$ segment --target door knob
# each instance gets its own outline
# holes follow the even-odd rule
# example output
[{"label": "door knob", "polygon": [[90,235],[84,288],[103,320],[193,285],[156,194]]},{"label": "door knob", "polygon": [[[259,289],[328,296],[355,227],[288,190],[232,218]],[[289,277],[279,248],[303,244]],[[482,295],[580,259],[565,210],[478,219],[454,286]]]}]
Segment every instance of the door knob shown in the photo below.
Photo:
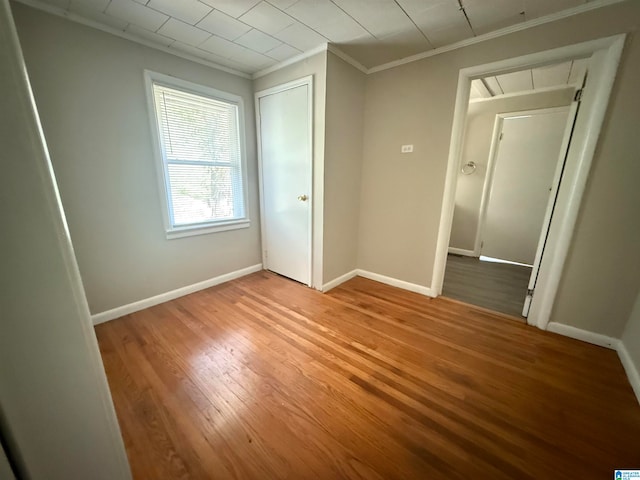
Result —
[{"label": "door knob", "polygon": [[301,195],[297,197],[298,199],[299,200],[304,202],[305,201],[308,199],[308,196],[303,194],[304,195]]}]

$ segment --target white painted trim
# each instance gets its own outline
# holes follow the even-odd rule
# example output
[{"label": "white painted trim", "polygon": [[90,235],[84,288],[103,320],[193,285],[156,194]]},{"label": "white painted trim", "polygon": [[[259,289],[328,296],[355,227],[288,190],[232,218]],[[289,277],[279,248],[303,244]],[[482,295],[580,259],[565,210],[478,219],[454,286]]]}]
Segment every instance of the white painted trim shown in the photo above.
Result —
[{"label": "white painted trim", "polygon": [[[587,121],[586,136],[581,144],[572,145],[579,153],[577,173],[571,181],[569,192],[563,215],[556,217],[559,227],[553,255],[542,259],[544,274],[539,277],[540,292],[534,296],[528,322],[545,330],[549,321],[556,291],[566,258],[582,197],[612,88],[626,36],[621,34],[486,64],[460,69],[446,176],[431,287],[436,295],[441,295],[455,203],[455,192],[465,127],[471,82],[475,78],[544,65],[592,55],[596,52],[601,52],[605,59],[601,71],[602,80],[594,94],[594,98]],[[588,105],[586,97],[582,105]]]},{"label": "white painted trim", "polygon": [[[307,98],[309,138],[309,149],[308,153],[311,163],[310,175],[308,189],[311,193],[309,201],[309,228],[308,237],[309,259],[309,274],[306,285],[318,289],[322,288],[321,281],[316,285],[314,273],[314,259],[322,258],[318,246],[314,240],[314,231],[322,231],[323,225],[320,220],[316,221],[314,211],[317,193],[314,188],[314,173],[317,160],[314,156],[314,89],[313,74],[301,78],[260,91],[254,93],[255,103],[256,127],[258,166],[258,176],[260,211],[262,261],[265,269],[268,269],[268,264],[266,238],[266,225],[264,201],[263,163],[262,154],[260,108],[260,99],[266,96],[279,93],[290,89],[302,86],[307,86]],[[319,202],[323,202],[322,196],[318,194]]]},{"label": "white painted trim", "polygon": [[492,97],[471,99],[469,100],[469,104],[473,104],[493,101],[496,100],[500,100],[522,96],[526,96],[564,90],[573,89],[577,89],[581,86],[578,84],[565,84],[553,86],[545,87],[533,90],[529,90],[497,95]]},{"label": "white painted trim", "polygon": [[461,41],[448,45],[383,64],[368,69],[367,73],[370,74],[386,70],[458,49],[514,33],[541,25],[553,22],[575,15],[622,2],[627,0],[595,0],[588,3],[572,8],[511,26]]},{"label": "white painted trim", "polygon": [[90,316],[93,324],[97,325],[159,304],[205,289],[257,272],[263,269],[261,264],[258,264],[234,271],[206,280],[189,285],[157,295]]},{"label": "white painted trim", "polygon": [[618,347],[617,349],[618,355],[625,370],[627,377],[636,396],[639,403],[640,403],[640,373],[637,366],[633,362],[623,342],[624,341],[619,341]]},{"label": "white painted trim", "polygon": [[329,47],[327,42],[306,52],[299,54],[272,66],[254,73],[251,77],[254,80],[284,68],[290,65],[294,64],[311,57],[315,55],[323,52],[328,51]]},{"label": "white painted trim", "polygon": [[[549,320],[568,253],[592,162],[605,116],[625,41],[625,33],[611,38],[611,44],[597,51],[603,55],[603,61],[599,88],[593,92],[593,101],[590,114],[586,122],[583,144],[575,144],[575,135],[569,148],[577,150],[576,173],[571,179],[567,179],[569,190],[565,208],[561,211],[554,211],[554,218],[558,215],[558,229],[555,238],[553,254],[549,258],[543,257],[536,287],[538,295],[534,295],[529,318],[533,318],[533,322],[543,329]],[[590,95],[588,82],[581,108],[587,107]],[[581,118],[579,111],[576,122]]]},{"label": "white painted trim", "polygon": [[392,286],[417,293],[432,297],[436,296],[431,288],[390,277],[364,270],[358,269],[357,271],[357,275],[372,280]]},{"label": "white painted trim", "polygon": [[358,275],[358,271],[359,270],[355,269],[342,275],[324,284],[322,288],[322,292],[326,293],[330,290],[351,279]]},{"label": "white painted trim", "polygon": [[169,54],[225,72],[237,76],[248,79],[253,78],[250,74],[236,70],[173,48],[157,44],[148,40],[138,37],[127,32],[86,18],[58,7],[45,3],[39,0],[16,0],[18,2],[37,9],[69,20],[83,25],[88,26],[119,37],[145,46]]},{"label": "white painted trim", "polygon": [[341,50],[333,44],[328,44],[327,50],[343,60],[357,69],[363,73],[367,74],[369,70],[365,66]]},{"label": "white painted trim", "polygon": [[546,330],[555,333],[591,344],[614,350],[618,349],[619,339],[581,329],[568,325],[555,322],[550,322],[547,326]]},{"label": "white painted trim", "polygon": [[477,256],[473,250],[462,249],[453,247],[449,247],[448,249],[448,253],[453,254],[465,256],[473,257]]}]

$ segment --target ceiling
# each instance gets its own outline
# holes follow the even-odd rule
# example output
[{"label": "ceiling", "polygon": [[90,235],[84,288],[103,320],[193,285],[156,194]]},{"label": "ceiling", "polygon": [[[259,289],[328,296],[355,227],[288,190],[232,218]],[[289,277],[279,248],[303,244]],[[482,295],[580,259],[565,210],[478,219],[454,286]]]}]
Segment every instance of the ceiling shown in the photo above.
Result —
[{"label": "ceiling", "polygon": [[602,2],[598,0],[266,0],[19,0],[33,6],[43,6],[52,12],[67,15],[72,19],[86,19],[160,46],[246,73],[254,73],[324,44],[331,43],[363,65],[369,68],[563,10]]},{"label": "ceiling", "polygon": [[578,86],[583,80],[586,72],[588,59],[584,58],[560,63],[496,76],[492,76],[472,81],[470,100],[488,98],[506,94],[533,91],[565,86]]}]

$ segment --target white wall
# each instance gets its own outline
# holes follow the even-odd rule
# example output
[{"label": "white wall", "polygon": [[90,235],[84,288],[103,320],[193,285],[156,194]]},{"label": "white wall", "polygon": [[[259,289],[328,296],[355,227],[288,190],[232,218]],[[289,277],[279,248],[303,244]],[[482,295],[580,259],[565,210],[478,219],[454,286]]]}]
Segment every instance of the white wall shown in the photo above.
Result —
[{"label": "white wall", "polygon": [[533,93],[504,98],[497,98],[469,103],[461,161],[461,166],[471,161],[477,164],[476,171],[471,175],[458,174],[454,214],[450,242],[450,247],[466,250],[473,250],[478,226],[483,186],[486,178],[491,142],[496,114],[570,105],[573,97],[574,89],[569,88],[554,91]]},{"label": "white wall", "polygon": [[352,271],[357,268],[358,229],[359,220],[362,165],[362,142],[365,75],[330,52],[327,60],[327,83],[325,151],[324,222],[324,284]]},{"label": "white wall", "polygon": [[256,79],[253,86],[256,92],[289,82],[309,75],[313,75],[313,191],[312,195],[314,224],[313,225],[313,260],[312,285],[319,290],[323,284],[323,242],[324,238],[322,228],[324,220],[324,189],[325,131],[326,86],[327,68],[327,52],[324,51],[281,69]]},{"label": "white wall", "polygon": [[0,216],[2,220],[0,239],[0,313],[0,435],[18,469],[19,478],[35,480],[68,480],[72,479],[123,480],[131,478],[125,453],[80,278],[46,145],[41,134],[37,111],[33,102],[7,0],[0,0],[0,112],[0,138],[3,173],[0,177]]},{"label": "white wall", "polygon": [[[18,31],[56,173],[90,308],[94,314],[253,265],[261,263],[253,96],[251,81],[167,54],[76,23],[16,3],[14,9]],[[158,184],[143,79],[144,68],[243,96],[245,106],[250,228],[170,240],[166,240],[161,210],[162,195]]]}]

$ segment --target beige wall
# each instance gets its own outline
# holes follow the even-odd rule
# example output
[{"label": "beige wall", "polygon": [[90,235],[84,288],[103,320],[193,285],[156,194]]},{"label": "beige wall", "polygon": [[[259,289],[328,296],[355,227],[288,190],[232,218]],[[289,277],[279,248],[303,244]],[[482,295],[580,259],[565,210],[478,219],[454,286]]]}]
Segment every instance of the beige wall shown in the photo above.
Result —
[{"label": "beige wall", "polygon": [[564,106],[570,104],[573,98],[574,88],[568,88],[560,90],[522,95],[514,97],[499,98],[470,103],[469,105],[461,163],[463,165],[471,161],[475,162],[477,166],[476,171],[471,175],[458,174],[455,203],[455,208],[449,246],[460,249],[469,250],[474,250],[474,246],[480,211],[480,204],[486,174],[496,114]]},{"label": "beige wall", "polygon": [[2,450],[5,446],[17,469],[16,474],[20,479],[45,480],[92,479],[99,480],[126,480],[131,478],[126,456],[81,281],[46,147],[40,132],[37,112],[32,98],[7,1],[0,0],[0,90],[5,93],[0,97],[0,139],[3,173],[0,177],[0,216],[3,222],[0,242],[0,425],[2,440],[0,451],[0,478],[9,480]]},{"label": "beige wall", "polygon": [[[630,316],[628,320],[622,336],[622,341],[634,365],[637,372],[640,373],[640,290],[637,296]],[[640,391],[637,391],[636,394],[640,401]]]},{"label": "beige wall", "polygon": [[[640,2],[632,1],[618,4],[460,49],[368,76],[366,85],[364,147],[359,253],[359,268],[429,287],[432,275],[459,68],[471,66],[624,32],[636,32],[640,16]],[[637,275],[640,258],[640,222],[635,221],[640,197],[637,181],[640,176],[637,143],[637,129],[640,122],[640,97],[636,92],[640,79],[640,39],[632,34],[627,43],[578,221],[551,320],[619,338],[633,304],[640,280]],[[398,150],[403,143],[415,143],[415,154],[402,157]]]},{"label": "beige wall", "polygon": [[[14,4],[16,23],[58,181],[91,311],[97,313],[253,265],[261,262],[260,247],[253,95],[251,81],[200,65],[18,4]],[[165,237],[160,206],[162,201],[157,179],[143,79],[144,68],[237,94],[243,97],[245,106],[250,228],[170,240]]]},{"label": "beige wall", "polygon": [[324,216],[323,206],[324,188],[325,131],[326,78],[327,74],[327,51],[315,55],[259,78],[254,81],[254,90],[257,92],[311,75],[313,76],[313,174],[314,178],[313,185],[313,215],[314,219],[313,232],[313,279],[312,283],[314,287],[320,289],[323,283],[323,240],[322,227]]},{"label": "beige wall", "polygon": [[357,268],[358,231],[362,164],[362,140],[365,75],[333,54],[329,53],[327,65],[327,87],[325,147],[324,225],[324,284]]}]

